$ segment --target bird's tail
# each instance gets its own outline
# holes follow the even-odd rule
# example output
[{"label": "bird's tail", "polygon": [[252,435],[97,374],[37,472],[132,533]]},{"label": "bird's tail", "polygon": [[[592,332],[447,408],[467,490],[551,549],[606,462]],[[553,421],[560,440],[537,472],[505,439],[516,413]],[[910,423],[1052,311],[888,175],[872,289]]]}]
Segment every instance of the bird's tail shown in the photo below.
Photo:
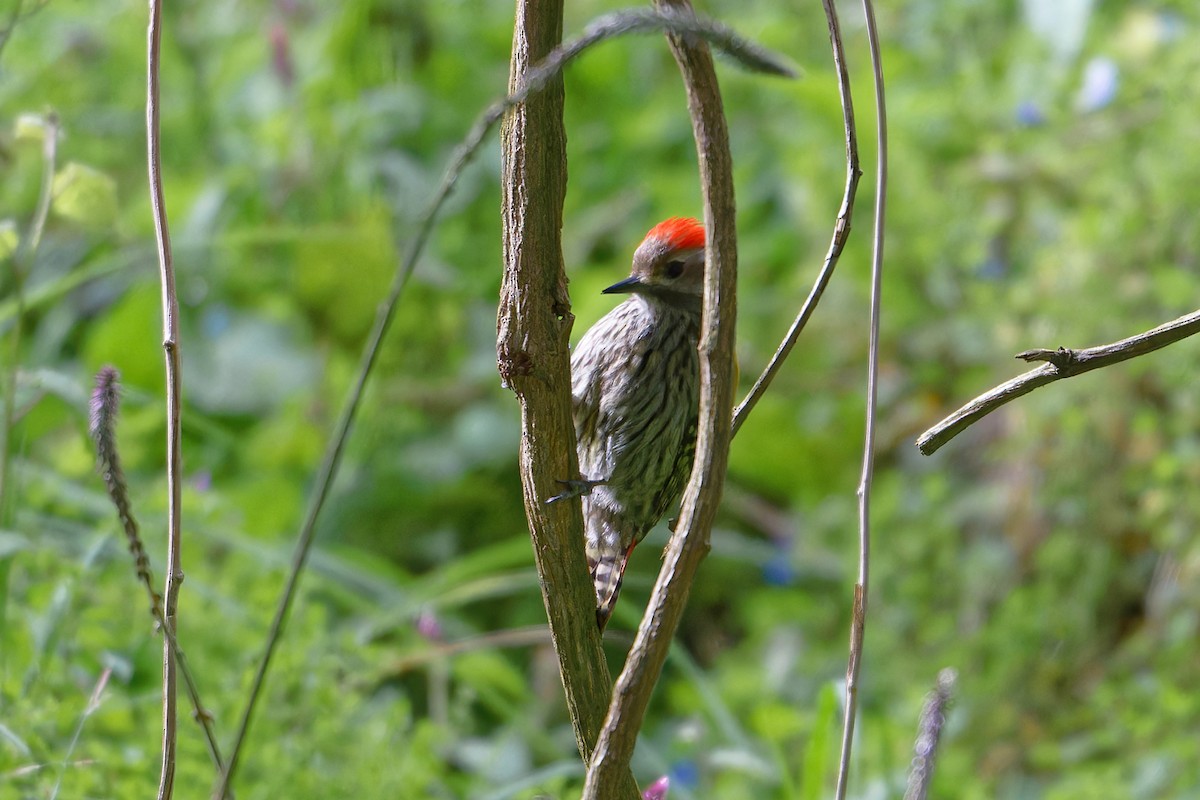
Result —
[{"label": "bird's tail", "polygon": [[589,569],[593,579],[597,602],[596,616],[599,629],[603,631],[611,615],[619,596],[628,559],[636,543],[630,544],[626,550],[602,548],[593,549],[589,547],[587,551]]}]

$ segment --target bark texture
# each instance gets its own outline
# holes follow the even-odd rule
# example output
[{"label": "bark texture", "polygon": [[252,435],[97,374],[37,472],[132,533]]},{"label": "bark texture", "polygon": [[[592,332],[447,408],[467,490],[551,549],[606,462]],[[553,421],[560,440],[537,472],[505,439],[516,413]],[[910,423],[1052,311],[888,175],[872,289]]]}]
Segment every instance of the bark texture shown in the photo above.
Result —
[{"label": "bark texture", "polygon": [[[498,322],[498,366],[503,382],[517,394],[522,410],[521,470],[524,499],[540,583],[577,744],[585,762],[590,759],[611,695],[611,681],[595,619],[595,596],[585,562],[580,504],[577,500],[546,505],[546,499],[562,492],[557,481],[578,476],[570,391],[569,338],[573,323],[561,253],[562,208],[566,184],[566,139],[562,114],[564,95],[561,77],[554,77],[545,89],[511,110],[502,127],[503,169],[503,244],[504,268]],[[558,45],[562,34],[562,0],[517,0],[510,91],[518,89],[522,75]],[[626,767],[612,778],[621,798],[639,797],[631,774]]]}]

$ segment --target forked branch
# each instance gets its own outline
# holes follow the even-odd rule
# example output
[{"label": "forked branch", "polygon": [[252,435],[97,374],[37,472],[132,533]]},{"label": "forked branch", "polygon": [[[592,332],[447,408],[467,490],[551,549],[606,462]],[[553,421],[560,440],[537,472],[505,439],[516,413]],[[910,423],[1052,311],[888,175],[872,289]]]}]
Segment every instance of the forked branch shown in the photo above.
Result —
[{"label": "forked branch", "polygon": [[1040,361],[1048,362],[980,395],[923,433],[917,440],[917,446],[924,455],[930,455],[964,430],[1007,403],[1050,383],[1128,360],[1162,348],[1200,332],[1200,311],[1196,311],[1134,336],[1109,344],[1076,350],[1061,347],[1055,350],[1037,349],[1024,351],[1015,357],[1029,362]]},{"label": "forked branch", "polygon": [[[505,384],[517,394],[521,408],[520,469],[526,514],[547,617],[578,749],[585,763],[590,758],[611,693],[611,679],[592,611],[595,601],[584,558],[580,503],[543,503],[558,478],[578,473],[573,440],[568,341],[572,325],[561,248],[562,212],[566,186],[566,136],[563,118],[564,92],[561,77],[555,74],[545,89],[513,108],[502,128],[502,208],[504,269],[498,314],[497,363]],[[517,7],[509,87],[518,90],[532,67],[560,44],[563,0],[519,0]],[[617,777],[624,800],[637,797],[637,786],[629,770]]]},{"label": "forked branch", "polygon": [[[283,633],[300,578],[310,552],[317,521],[340,466],[341,457],[374,364],[404,290],[445,203],[463,171],[482,144],[490,130],[512,108],[546,87],[569,62],[596,44],[626,34],[656,31],[682,31],[711,43],[747,68],[782,75],[795,74],[785,60],[739,36],[723,25],[689,15],[635,9],[604,16],[589,26],[581,37],[553,50],[540,64],[526,71],[520,83],[509,95],[485,109],[456,150],[422,216],[395,273],[362,352],[356,377],[345,399],[323,456],[295,545],[292,562],[239,723],[225,769],[214,788],[213,798],[223,798],[235,775],[242,750],[276,645]],[[521,364],[500,364],[502,373]]]}]

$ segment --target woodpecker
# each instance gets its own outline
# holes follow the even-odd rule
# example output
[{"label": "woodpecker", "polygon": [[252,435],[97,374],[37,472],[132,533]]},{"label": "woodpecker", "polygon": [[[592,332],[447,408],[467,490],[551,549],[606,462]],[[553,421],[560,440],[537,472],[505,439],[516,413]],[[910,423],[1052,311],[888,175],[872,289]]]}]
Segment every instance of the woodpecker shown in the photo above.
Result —
[{"label": "woodpecker", "polygon": [[580,340],[571,357],[573,417],[577,437],[587,556],[597,598],[597,624],[603,631],[618,597],[627,561],[634,547],[680,497],[691,472],[698,421],[699,379],[698,341],[702,306],[705,234],[702,224],[693,218],[671,218],[653,227],[633,254],[631,276],[605,289],[604,293],[630,296],[591,327]]}]

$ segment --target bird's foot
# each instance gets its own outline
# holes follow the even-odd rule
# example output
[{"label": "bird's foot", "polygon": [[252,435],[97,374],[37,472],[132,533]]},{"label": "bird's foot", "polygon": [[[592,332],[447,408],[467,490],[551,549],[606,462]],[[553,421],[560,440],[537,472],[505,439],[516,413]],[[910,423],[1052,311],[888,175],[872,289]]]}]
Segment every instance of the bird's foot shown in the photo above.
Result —
[{"label": "bird's foot", "polygon": [[574,479],[570,480],[558,480],[557,482],[566,488],[563,492],[550,498],[545,501],[546,506],[560,501],[589,495],[595,487],[606,484],[608,479],[595,480],[583,479]]}]

